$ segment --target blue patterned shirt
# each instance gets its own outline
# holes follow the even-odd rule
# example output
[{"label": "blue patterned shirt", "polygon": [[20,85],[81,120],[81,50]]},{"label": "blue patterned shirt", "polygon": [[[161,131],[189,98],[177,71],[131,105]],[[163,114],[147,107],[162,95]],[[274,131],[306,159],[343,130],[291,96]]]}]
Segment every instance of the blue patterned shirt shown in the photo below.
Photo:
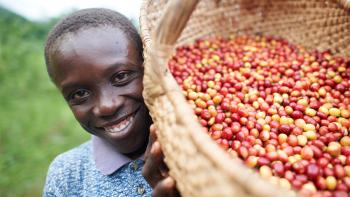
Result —
[{"label": "blue patterned shirt", "polygon": [[142,167],[144,163],[142,159],[132,160],[128,159],[117,153],[107,152],[111,150],[106,144],[101,143],[101,140],[95,138],[75,148],[56,157],[49,167],[43,197],[62,196],[77,197],[81,196],[97,197],[107,197],[146,196],[151,196],[151,188],[141,175]]}]

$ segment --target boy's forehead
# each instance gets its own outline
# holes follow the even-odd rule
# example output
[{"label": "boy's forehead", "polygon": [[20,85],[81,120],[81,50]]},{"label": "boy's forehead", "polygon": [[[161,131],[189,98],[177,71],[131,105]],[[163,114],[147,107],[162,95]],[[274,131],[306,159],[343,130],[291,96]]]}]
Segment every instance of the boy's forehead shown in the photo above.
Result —
[{"label": "boy's forehead", "polygon": [[105,26],[100,26],[96,27],[91,27],[83,28],[73,32],[68,32],[63,35],[60,40],[58,44],[60,46],[61,46],[68,42],[73,43],[71,42],[83,44],[84,42],[89,43],[93,42],[93,41],[97,42],[101,42],[115,40],[115,41],[122,40],[129,41],[130,39],[126,32],[125,32],[119,28],[115,27]]},{"label": "boy's forehead", "polygon": [[108,27],[104,28],[92,28],[81,30],[73,34],[66,35],[61,41],[58,48],[61,53],[65,54],[69,53],[73,53],[76,55],[80,55],[85,52],[90,51],[94,53],[116,53],[114,54],[126,53],[130,44],[130,40],[126,34],[118,28],[113,28]]},{"label": "boy's forehead", "polygon": [[53,78],[56,78],[58,73],[64,72],[61,67],[69,68],[63,65],[70,65],[69,67],[76,65],[87,65],[91,64],[98,65],[109,65],[116,62],[126,60],[133,65],[141,65],[138,48],[126,33],[117,28],[103,27],[105,28],[90,28],[67,34],[61,38],[54,53],[50,55],[53,61],[52,68]]}]

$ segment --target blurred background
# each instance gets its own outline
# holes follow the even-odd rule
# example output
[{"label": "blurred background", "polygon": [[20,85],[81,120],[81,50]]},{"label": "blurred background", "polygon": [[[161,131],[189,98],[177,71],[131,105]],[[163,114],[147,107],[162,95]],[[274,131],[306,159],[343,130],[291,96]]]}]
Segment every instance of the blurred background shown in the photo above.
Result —
[{"label": "blurred background", "polygon": [[55,156],[88,140],[90,136],[80,128],[62,97],[48,78],[44,62],[43,49],[47,33],[59,18],[75,10],[92,7],[104,7],[118,11],[130,18],[137,27],[141,0],[133,0],[129,1],[117,0],[52,0],[48,1],[42,0],[0,0],[0,197],[25,196],[41,196],[48,167],[50,163]]}]

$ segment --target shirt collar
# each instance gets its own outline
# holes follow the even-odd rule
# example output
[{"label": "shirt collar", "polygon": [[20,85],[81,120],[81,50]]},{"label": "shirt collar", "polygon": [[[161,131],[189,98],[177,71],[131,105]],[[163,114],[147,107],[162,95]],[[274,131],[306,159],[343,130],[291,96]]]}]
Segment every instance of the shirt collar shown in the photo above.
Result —
[{"label": "shirt collar", "polygon": [[[92,135],[92,149],[93,157],[97,169],[100,170],[103,175],[110,175],[127,163],[133,161],[133,160],[115,150],[115,148],[107,142],[99,137]],[[143,155],[138,159],[143,159]]]}]

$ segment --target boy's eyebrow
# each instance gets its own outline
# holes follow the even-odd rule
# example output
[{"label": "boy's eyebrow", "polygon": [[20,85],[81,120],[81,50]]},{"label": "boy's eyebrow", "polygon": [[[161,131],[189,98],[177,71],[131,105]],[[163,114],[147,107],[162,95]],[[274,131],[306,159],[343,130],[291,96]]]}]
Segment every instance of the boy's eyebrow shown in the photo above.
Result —
[{"label": "boy's eyebrow", "polygon": [[[110,73],[110,71],[115,69],[115,67],[118,67],[122,69],[123,68],[127,68],[125,67],[132,68],[137,68],[142,66],[142,63],[140,63],[136,61],[132,61],[128,60],[127,62],[116,62],[108,66],[107,70],[106,68],[106,73]],[[129,66],[133,66],[132,67],[128,67]]]},{"label": "boy's eyebrow", "polygon": [[61,82],[59,85],[61,92],[66,93],[66,91],[70,91],[68,90],[76,88],[78,87],[81,87],[81,83],[78,82],[70,79],[69,77],[68,79],[66,79],[62,81]]},{"label": "boy's eyebrow", "polygon": [[68,82],[66,83],[61,83],[60,88],[61,86],[61,90],[63,93],[67,93],[68,90],[69,92],[69,90],[74,88],[78,86],[79,85],[77,85],[73,83]]}]

